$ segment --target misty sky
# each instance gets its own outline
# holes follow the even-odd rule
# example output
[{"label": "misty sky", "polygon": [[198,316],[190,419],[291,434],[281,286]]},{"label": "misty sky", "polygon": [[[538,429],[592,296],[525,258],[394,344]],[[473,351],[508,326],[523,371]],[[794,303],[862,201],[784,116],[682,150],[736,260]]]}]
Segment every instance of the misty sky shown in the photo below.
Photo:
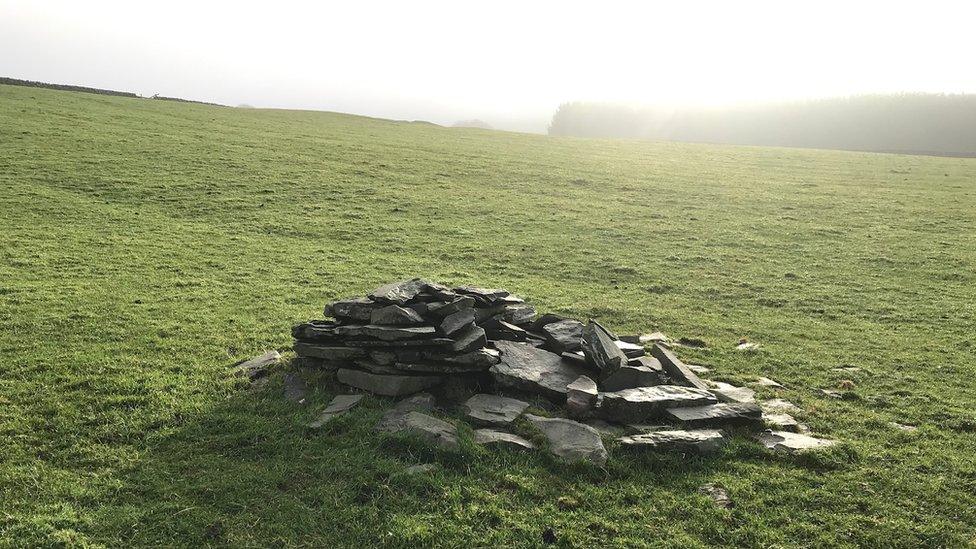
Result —
[{"label": "misty sky", "polygon": [[342,2],[88,1],[0,0],[0,76],[173,96],[237,105],[332,110],[400,119],[423,119],[445,124],[476,117],[502,128],[542,131],[556,107],[565,101],[584,100],[676,105],[709,105],[882,92],[976,92],[976,2],[897,2],[698,2],[420,2]]}]

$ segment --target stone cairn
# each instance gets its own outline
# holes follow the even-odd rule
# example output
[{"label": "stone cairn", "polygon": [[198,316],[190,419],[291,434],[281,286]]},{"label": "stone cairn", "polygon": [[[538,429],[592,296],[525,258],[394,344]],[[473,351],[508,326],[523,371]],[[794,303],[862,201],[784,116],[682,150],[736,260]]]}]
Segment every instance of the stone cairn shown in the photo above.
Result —
[{"label": "stone cairn", "polygon": [[[293,327],[294,351],[305,365],[333,371],[339,383],[370,393],[394,397],[409,396],[391,409],[376,428],[389,432],[411,430],[442,446],[457,447],[456,425],[425,413],[434,410],[435,398],[425,391],[452,386],[476,393],[460,406],[467,420],[482,428],[475,431],[475,443],[533,449],[533,443],[506,430],[521,416],[548,438],[550,450],[560,458],[604,463],[608,457],[600,435],[612,434],[622,447],[640,450],[673,450],[702,453],[714,452],[726,442],[729,428],[748,430],[769,448],[794,451],[828,445],[833,442],[796,433],[803,427],[786,414],[764,414],[750,389],[702,380],[661,341],[653,342],[619,337],[593,319],[586,323],[552,314],[537,315],[533,307],[507,291],[466,286],[451,288],[419,278],[381,286],[365,297],[340,300],[326,306],[324,314],[334,320],[312,320]],[[541,397],[564,409],[565,419],[526,414],[525,397]],[[325,410],[316,427],[354,406],[358,398],[343,394]],[[764,424],[772,420],[782,431],[763,431]]]}]

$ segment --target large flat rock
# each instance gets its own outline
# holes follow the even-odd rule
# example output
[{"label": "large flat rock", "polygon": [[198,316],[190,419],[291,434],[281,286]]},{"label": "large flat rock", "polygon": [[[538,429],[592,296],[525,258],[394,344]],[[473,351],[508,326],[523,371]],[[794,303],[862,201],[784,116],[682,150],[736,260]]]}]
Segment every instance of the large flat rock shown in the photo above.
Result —
[{"label": "large flat rock", "polygon": [[364,395],[339,395],[334,397],[316,419],[308,424],[309,427],[314,429],[322,427],[333,419],[343,414],[357,405],[362,399]]},{"label": "large flat rock", "polygon": [[529,414],[524,417],[545,435],[549,443],[550,452],[566,462],[588,461],[601,466],[605,464],[608,456],[599,432],[590,426],[567,419],[559,418],[547,418]]},{"label": "large flat rock", "polygon": [[521,451],[535,449],[535,445],[531,442],[519,436],[509,433],[492,429],[485,428],[475,430],[473,434],[474,442],[480,445],[493,448],[503,448]]},{"label": "large flat rock", "polygon": [[817,438],[812,436],[784,431],[766,431],[756,435],[755,439],[768,449],[778,452],[794,454],[828,447],[837,443],[833,440]]},{"label": "large flat rock", "polygon": [[443,378],[438,376],[381,375],[354,369],[340,368],[337,373],[338,382],[376,394],[388,396],[398,396],[416,393],[440,384]]},{"label": "large flat rock", "polygon": [[708,429],[700,430],[664,430],[623,437],[618,439],[623,448],[639,451],[649,451],[660,452],[675,451],[700,454],[704,455],[716,452],[726,444],[727,440],[720,430]]},{"label": "large flat rock", "polygon": [[640,423],[646,420],[662,416],[668,408],[691,406],[700,406],[717,403],[717,399],[709,391],[689,387],[670,385],[660,385],[658,386],[627,389],[621,391],[601,393],[600,413],[608,419],[625,423]]},{"label": "large flat rock", "polygon": [[429,442],[446,449],[458,449],[457,429],[453,424],[418,411],[408,411],[398,415],[384,418],[376,427],[379,431],[391,433],[404,433],[413,434],[422,440]]},{"label": "large flat rock", "polygon": [[509,389],[539,394],[555,400],[562,400],[567,394],[567,386],[585,373],[584,369],[566,362],[558,355],[526,344],[507,341],[498,341],[494,344],[501,354],[501,361],[490,369],[498,384]]},{"label": "large flat rock", "polygon": [[312,357],[332,361],[350,361],[367,357],[367,351],[361,348],[342,346],[321,345],[302,342],[294,342],[293,349],[296,354],[303,357]]},{"label": "large flat rock", "polygon": [[469,398],[462,406],[467,419],[476,424],[502,426],[511,424],[528,407],[528,403],[512,398],[490,394],[478,394]]},{"label": "large flat rock", "polygon": [[724,382],[716,381],[706,381],[710,385],[710,389],[720,401],[725,402],[742,403],[755,402],[755,391],[749,388],[736,386]]},{"label": "large flat rock", "polygon": [[637,365],[627,364],[620,368],[601,382],[602,389],[607,392],[613,392],[627,389],[660,385],[662,384],[662,377],[659,371],[643,365]]},{"label": "large flat rock", "polygon": [[669,418],[675,421],[685,428],[722,427],[726,426],[749,427],[759,430],[762,426],[762,411],[758,404],[752,403],[722,403],[702,406],[670,408],[666,411]]},{"label": "large flat rock", "polygon": [[546,338],[549,347],[554,353],[573,352],[581,350],[584,325],[580,321],[568,319],[547,324],[542,327],[542,333]]}]

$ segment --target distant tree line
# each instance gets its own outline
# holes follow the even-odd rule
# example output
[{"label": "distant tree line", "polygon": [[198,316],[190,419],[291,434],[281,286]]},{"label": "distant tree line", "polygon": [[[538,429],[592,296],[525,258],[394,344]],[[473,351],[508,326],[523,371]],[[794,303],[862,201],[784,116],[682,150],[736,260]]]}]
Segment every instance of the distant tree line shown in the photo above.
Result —
[{"label": "distant tree line", "polygon": [[866,151],[969,156],[976,156],[976,95],[899,94],[895,95],[870,95],[732,108],[670,110],[666,109],[580,102],[560,105],[548,129],[550,135],[611,138],[624,138],[734,144],[800,147]]}]

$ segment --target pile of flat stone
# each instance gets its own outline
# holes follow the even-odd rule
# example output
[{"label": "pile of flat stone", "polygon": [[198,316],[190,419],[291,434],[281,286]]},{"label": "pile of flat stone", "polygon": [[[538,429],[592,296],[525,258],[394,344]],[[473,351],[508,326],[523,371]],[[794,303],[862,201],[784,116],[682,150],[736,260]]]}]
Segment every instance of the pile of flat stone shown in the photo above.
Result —
[{"label": "pile of flat stone", "polygon": [[[463,286],[453,288],[418,278],[381,286],[366,296],[337,301],[324,307],[328,319],[308,321],[293,327],[294,351],[305,364],[335,372],[337,381],[353,388],[384,396],[414,396],[391,410],[377,428],[383,431],[413,430],[445,446],[457,445],[455,425],[425,413],[434,405],[428,391],[446,384],[465,386],[474,394],[459,406],[468,421],[476,426],[475,443],[532,449],[533,443],[509,431],[520,416],[547,438],[551,452],[567,460],[584,459],[602,464],[607,458],[601,435],[612,434],[624,448],[709,453],[723,446],[732,430],[747,430],[758,436],[775,436],[780,446],[786,438],[803,444],[803,434],[764,431],[764,413],[749,389],[703,380],[661,341],[644,343],[638,338],[619,337],[594,319],[585,322],[552,314],[537,315],[533,307],[505,290]],[[531,400],[540,398],[563,410],[565,417],[545,417],[525,413]],[[809,437],[814,448],[830,442]],[[431,405],[418,408],[421,401]]]}]

